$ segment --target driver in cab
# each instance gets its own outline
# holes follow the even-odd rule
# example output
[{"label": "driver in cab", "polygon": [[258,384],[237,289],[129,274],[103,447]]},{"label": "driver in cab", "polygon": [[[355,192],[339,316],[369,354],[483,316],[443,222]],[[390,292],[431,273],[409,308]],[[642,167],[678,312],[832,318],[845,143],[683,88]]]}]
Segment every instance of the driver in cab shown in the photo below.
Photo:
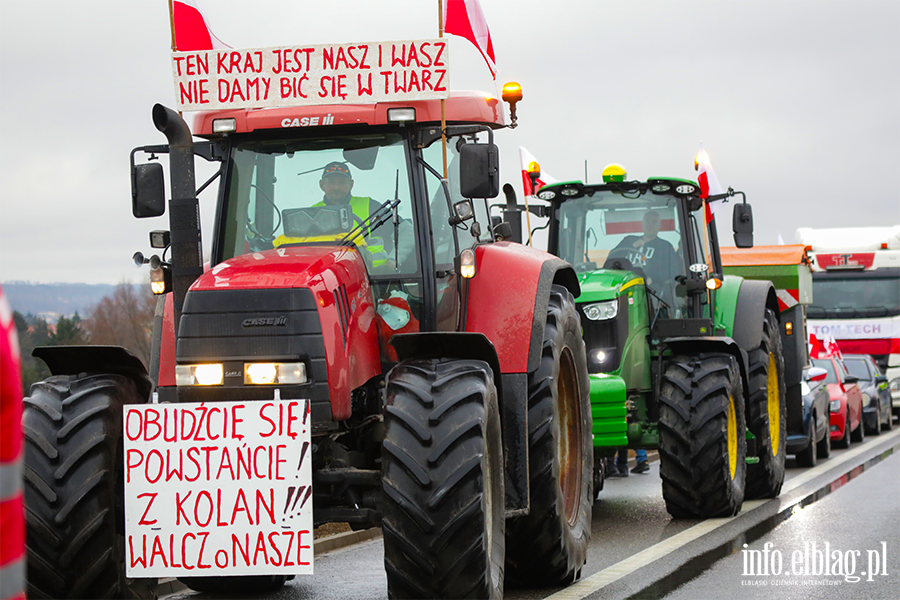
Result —
[{"label": "driver in cab", "polygon": [[[410,222],[400,219],[397,234],[397,253],[394,252],[394,228],[390,218],[386,222],[366,235],[360,235],[354,240],[361,250],[369,255],[366,261],[377,271],[393,271],[411,255],[414,249],[414,242]],[[382,204],[369,197],[351,195],[354,182],[348,166],[342,162],[332,162],[324,167],[318,184],[324,195],[322,200],[313,207],[349,205],[357,224],[366,220],[380,208]],[[302,240],[281,235],[274,242],[274,247]]]},{"label": "driver in cab", "polygon": [[646,283],[657,290],[662,290],[668,282],[673,280],[678,275],[682,273],[679,257],[672,244],[658,236],[661,226],[661,219],[659,213],[654,210],[648,210],[642,217],[642,236],[632,235],[628,236],[619,243],[614,250],[623,249],[627,258],[634,266],[643,269],[646,277]]}]

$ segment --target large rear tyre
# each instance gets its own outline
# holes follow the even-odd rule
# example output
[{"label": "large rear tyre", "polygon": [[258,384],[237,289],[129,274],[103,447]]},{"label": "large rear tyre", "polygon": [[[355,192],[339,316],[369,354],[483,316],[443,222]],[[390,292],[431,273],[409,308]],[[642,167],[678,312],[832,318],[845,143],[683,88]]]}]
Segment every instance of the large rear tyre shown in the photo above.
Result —
[{"label": "large rear tyre", "polygon": [[786,434],[786,386],[784,376],[784,361],[777,317],[771,309],[766,309],[760,346],[749,354],[749,396],[747,407],[748,428],[756,439],[758,462],[747,466],[746,495],[748,499],[777,497],[780,493],[785,474]]},{"label": "large rear tyre", "polygon": [[382,464],[384,502],[383,535],[388,594],[392,598],[503,598],[505,531],[505,498],[501,432],[497,395],[491,368],[487,363],[475,360],[411,360],[398,365],[388,374]]},{"label": "large rear tyre", "polygon": [[24,458],[25,501],[27,532],[28,597],[33,598],[156,598],[156,579],[127,579],[125,575],[122,438],[122,406],[142,401],[132,381],[120,375],[80,375],[76,376],[55,376],[32,386],[30,396],[24,399],[23,421],[26,443]]},{"label": "large rear tyre", "polygon": [[666,368],[660,393],[659,448],[663,494],[667,510],[673,517],[697,519],[732,516],[739,512],[744,498],[744,484],[747,465],[743,392],[737,363],[731,355],[707,354],[694,357],[682,356],[674,357]]},{"label": "large rear tyre", "polygon": [[528,423],[529,431],[530,515],[511,519],[507,528],[507,581],[520,585],[559,585],[576,580],[585,562],[591,529],[594,478],[590,404],[584,345],[579,318],[572,295],[564,286],[553,286],[551,290],[540,365],[529,377]]}]

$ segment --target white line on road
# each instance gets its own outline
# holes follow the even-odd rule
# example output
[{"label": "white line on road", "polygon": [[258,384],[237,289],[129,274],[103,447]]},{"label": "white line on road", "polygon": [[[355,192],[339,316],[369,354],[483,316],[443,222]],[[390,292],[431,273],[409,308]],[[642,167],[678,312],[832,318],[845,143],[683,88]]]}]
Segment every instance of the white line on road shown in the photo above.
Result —
[{"label": "white line on road", "polygon": [[[579,600],[657,560],[708,533],[729,523],[743,514],[752,511],[770,500],[754,500],[744,502],[740,513],[732,517],[706,520],[594,574],[546,598],[545,600]],[[793,478],[785,483],[782,489],[782,494],[790,492],[818,476],[853,459],[870,448],[867,444],[848,451],[838,458],[828,461]],[[900,437],[900,430],[876,439],[879,443]]]}]

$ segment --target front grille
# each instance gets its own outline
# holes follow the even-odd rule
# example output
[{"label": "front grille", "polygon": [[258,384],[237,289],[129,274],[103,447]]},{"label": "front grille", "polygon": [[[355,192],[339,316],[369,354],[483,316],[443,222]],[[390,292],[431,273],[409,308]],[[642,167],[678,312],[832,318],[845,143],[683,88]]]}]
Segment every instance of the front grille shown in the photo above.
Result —
[{"label": "front grille", "polygon": [[306,364],[309,383],[303,385],[279,386],[283,398],[309,398],[313,403],[312,409],[314,420],[317,415],[331,417],[328,389],[326,357],[321,325],[312,291],[304,288],[293,289],[231,290],[195,291],[187,293],[180,322],[176,349],[177,359],[180,364],[216,361],[225,363],[226,372],[241,372],[240,376],[226,377],[225,386],[214,388],[181,388],[178,395],[181,401],[243,400],[272,398],[273,390],[267,386],[243,386],[243,361],[265,361],[302,362]]}]

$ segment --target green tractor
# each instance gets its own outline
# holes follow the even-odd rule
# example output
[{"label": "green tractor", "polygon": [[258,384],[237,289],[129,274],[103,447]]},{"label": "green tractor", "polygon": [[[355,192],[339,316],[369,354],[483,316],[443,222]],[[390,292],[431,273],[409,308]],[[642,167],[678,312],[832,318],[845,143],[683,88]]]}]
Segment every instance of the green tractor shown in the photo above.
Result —
[{"label": "green tractor", "polygon": [[[776,497],[781,491],[785,469],[787,402],[782,334],[776,292],[770,281],[753,281],[724,274],[714,220],[706,223],[704,202],[696,182],[669,177],[627,182],[624,169],[613,164],[604,171],[604,183],[560,182],[540,188],[537,196],[550,204],[529,209],[549,219],[548,250],[575,265],[582,293],[577,302],[586,343],[592,408],[595,469],[622,447],[659,450],[663,494],[668,512],[676,518],[705,518],[737,515],[745,498]],[[745,198],[734,210],[735,244],[740,247],[753,247],[752,211]],[[716,199],[744,193],[730,190]]]}]

